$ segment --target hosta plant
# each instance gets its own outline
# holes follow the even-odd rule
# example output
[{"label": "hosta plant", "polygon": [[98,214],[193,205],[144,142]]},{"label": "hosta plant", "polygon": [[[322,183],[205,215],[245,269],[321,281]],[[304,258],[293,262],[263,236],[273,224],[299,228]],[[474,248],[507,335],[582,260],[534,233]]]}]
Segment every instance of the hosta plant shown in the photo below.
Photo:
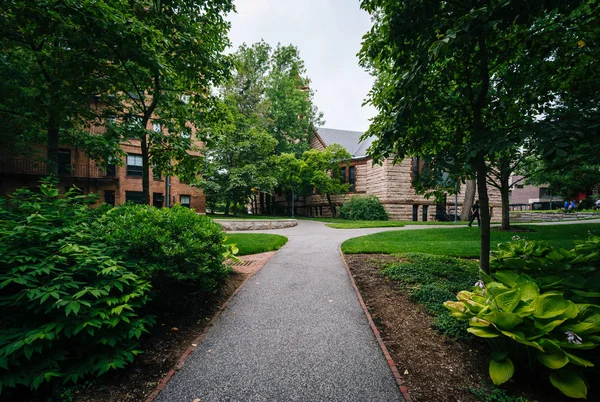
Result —
[{"label": "hosta plant", "polygon": [[550,382],[563,393],[572,398],[585,398],[587,394],[587,385],[583,374],[586,368],[594,366],[594,362],[589,360],[590,350],[596,348],[600,342],[600,307],[597,303],[596,271],[598,242],[595,237],[569,251],[553,249],[542,243],[521,240],[505,245],[501,245],[494,261],[495,271],[491,277],[484,274],[472,291],[462,291],[457,294],[457,301],[448,301],[444,303],[454,317],[469,322],[468,332],[489,340],[493,351],[488,371],[494,384],[499,385],[509,380],[515,372],[515,366],[539,364],[548,370]]},{"label": "hosta plant", "polygon": [[59,196],[57,188],[49,182],[44,182],[40,194],[20,189],[4,204],[0,204],[0,296],[0,394],[6,395],[8,387],[24,386],[35,389],[47,381],[76,382],[87,374],[101,375],[108,370],[124,367],[139,353],[137,340],[153,322],[152,318],[141,316],[138,311],[148,301],[150,284],[131,272],[105,245],[93,241],[90,223],[94,218],[86,204],[94,201],[71,190],[64,196]]}]

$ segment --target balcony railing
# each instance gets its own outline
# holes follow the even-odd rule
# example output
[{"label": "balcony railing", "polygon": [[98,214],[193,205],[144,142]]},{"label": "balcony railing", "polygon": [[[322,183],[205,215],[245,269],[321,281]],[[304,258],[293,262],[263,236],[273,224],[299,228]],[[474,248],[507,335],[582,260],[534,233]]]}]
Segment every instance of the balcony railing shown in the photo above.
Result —
[{"label": "balcony railing", "polygon": [[[58,175],[61,177],[86,178],[117,178],[115,165],[109,165],[99,166],[94,163],[82,164],[68,164],[59,162],[58,167]],[[46,162],[24,159],[14,158],[16,159],[0,159],[0,173],[8,174],[31,175],[43,176],[49,174],[49,170]]]}]

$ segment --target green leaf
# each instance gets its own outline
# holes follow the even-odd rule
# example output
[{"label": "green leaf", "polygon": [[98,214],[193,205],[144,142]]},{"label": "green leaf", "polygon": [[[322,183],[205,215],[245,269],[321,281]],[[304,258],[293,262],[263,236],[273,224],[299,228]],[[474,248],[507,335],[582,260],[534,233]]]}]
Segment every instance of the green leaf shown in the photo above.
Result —
[{"label": "green leaf", "polygon": [[587,396],[587,388],[582,377],[577,373],[567,369],[562,369],[551,372],[550,376],[550,380],[553,386],[554,386],[567,396],[571,398],[580,399],[585,399]]},{"label": "green leaf", "polygon": [[543,364],[547,367],[554,370],[559,369],[565,366],[569,363],[569,360],[566,353],[559,347],[551,341],[546,340],[541,344],[545,352],[538,352],[536,358]]},{"label": "green leaf", "polygon": [[489,365],[489,374],[492,381],[496,386],[503,384],[507,381],[513,376],[514,372],[514,364],[510,358],[505,358],[504,360],[498,361],[491,359]]},{"label": "green leaf", "polygon": [[566,312],[574,303],[566,300],[562,295],[558,294],[547,293],[538,297],[533,301],[532,305],[535,309],[534,316],[543,319],[557,317]]},{"label": "green leaf", "polygon": [[594,365],[593,363],[589,361],[572,354],[568,353],[566,353],[567,356],[570,362],[576,365],[584,367],[593,367]]},{"label": "green leaf", "polygon": [[514,328],[520,324],[524,320],[518,315],[513,313],[507,312],[494,311],[488,314],[487,314],[482,317],[484,320],[492,322],[498,329],[503,330],[510,330]]},{"label": "green leaf", "polygon": [[491,328],[477,327],[470,327],[466,329],[470,333],[476,336],[483,338],[495,338],[501,335],[495,330]]},{"label": "green leaf", "polygon": [[516,308],[519,303],[521,299],[521,291],[517,288],[513,289],[513,290],[499,294],[495,296],[495,301],[501,309],[505,312],[512,312]]},{"label": "green leaf", "polygon": [[525,283],[520,283],[515,287],[521,291],[521,300],[528,302],[533,300],[539,296],[539,288],[535,282],[523,282]]}]

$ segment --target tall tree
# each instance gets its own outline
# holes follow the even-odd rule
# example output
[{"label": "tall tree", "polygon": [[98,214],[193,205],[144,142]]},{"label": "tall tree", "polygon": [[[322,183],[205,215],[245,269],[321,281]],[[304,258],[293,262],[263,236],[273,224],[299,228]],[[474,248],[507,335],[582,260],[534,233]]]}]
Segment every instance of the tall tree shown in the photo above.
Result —
[{"label": "tall tree", "polygon": [[340,144],[331,144],[323,150],[312,149],[304,152],[302,156],[303,164],[301,172],[304,181],[309,184],[311,191],[314,187],[318,194],[324,194],[326,198],[333,217],[337,217],[337,209],[331,198],[332,195],[344,193],[348,191],[350,185],[341,181],[341,168],[343,164],[347,164],[351,160],[351,155]]},{"label": "tall tree", "polygon": [[[555,26],[568,31],[581,26],[591,27],[595,17],[596,1],[536,1],[522,2],[507,0],[460,0],[451,2],[372,0],[362,0],[361,7],[373,15],[374,26],[365,37],[360,55],[362,64],[376,75],[377,79],[368,99],[379,111],[366,135],[378,136],[373,146],[375,159],[394,154],[401,159],[407,156],[422,156],[430,160],[429,169],[456,172],[466,167],[476,176],[482,218],[480,262],[482,270],[489,271],[490,231],[490,212],[486,181],[489,170],[488,157],[523,142],[522,131],[504,127],[494,114],[491,91],[498,79],[508,74],[519,74],[525,79],[510,86],[513,91],[532,92],[535,100],[528,112],[534,115],[549,105],[552,92],[550,83],[559,77],[545,75],[546,85],[534,87],[544,65],[555,58],[563,60],[565,35],[551,36]],[[560,146],[557,141],[546,141],[547,150],[552,154]],[[535,134],[548,138],[553,135],[538,129]],[[574,53],[577,65],[583,60],[583,54]],[[562,42],[560,46],[547,45],[557,41]],[[508,68],[509,65],[518,66],[518,70]],[[544,49],[546,55],[541,55],[538,49]],[[553,57],[553,52],[562,53]],[[498,94],[502,101],[505,95]]]},{"label": "tall tree", "polygon": [[120,2],[86,0],[75,2],[56,0],[31,1],[13,0],[3,2],[0,12],[0,77],[2,81],[3,95],[0,99],[0,120],[3,130],[1,142],[4,148],[22,152],[31,149],[31,142],[46,144],[49,173],[57,173],[58,147],[59,142],[72,144],[82,148],[94,158],[106,158],[118,151],[118,140],[104,136],[90,136],[89,125],[100,124],[100,117],[97,109],[93,108],[94,95],[107,90],[107,48],[97,34],[112,26],[120,12]]},{"label": "tall tree", "polygon": [[[223,53],[229,42],[227,36],[229,25],[223,17],[233,9],[232,0],[171,0],[167,1],[135,1],[130,4],[121,26],[125,33],[119,34],[120,41],[118,46],[112,46],[114,32],[107,30],[103,38],[111,50],[112,66],[109,77],[113,88],[112,93],[102,93],[102,99],[114,105],[104,112],[122,117],[121,133],[140,140],[143,165],[142,185],[145,204],[150,202],[149,170],[152,165],[165,174],[189,174],[190,160],[189,151],[193,151],[192,140],[196,125],[205,120],[212,109],[211,104],[210,88],[221,83],[229,71],[229,60]],[[150,121],[156,124],[151,130]]]}]

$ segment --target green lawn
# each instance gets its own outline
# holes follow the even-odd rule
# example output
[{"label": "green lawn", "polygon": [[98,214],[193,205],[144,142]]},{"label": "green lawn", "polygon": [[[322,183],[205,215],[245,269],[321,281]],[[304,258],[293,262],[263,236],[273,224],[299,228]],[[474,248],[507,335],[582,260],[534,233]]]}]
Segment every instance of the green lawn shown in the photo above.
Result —
[{"label": "green lawn", "polygon": [[[459,257],[474,258],[479,257],[479,228],[474,227],[470,228],[444,229],[429,229],[410,231],[392,231],[354,238],[342,243],[342,252],[347,253],[378,253],[391,254],[411,252],[416,252]],[[496,247],[497,243],[508,241],[515,235],[531,240],[543,240],[553,245],[572,249],[574,240],[585,240],[590,232],[595,235],[600,235],[600,224],[573,224],[571,225],[551,225],[545,226],[523,225],[519,227],[531,229],[535,232],[501,232],[492,230],[491,240],[492,250]]]},{"label": "green lawn", "polygon": [[285,237],[280,235],[268,234],[240,233],[233,234],[228,234],[225,243],[228,244],[235,244],[239,251],[237,255],[240,256],[260,253],[277,250],[283,246],[289,240]]}]

